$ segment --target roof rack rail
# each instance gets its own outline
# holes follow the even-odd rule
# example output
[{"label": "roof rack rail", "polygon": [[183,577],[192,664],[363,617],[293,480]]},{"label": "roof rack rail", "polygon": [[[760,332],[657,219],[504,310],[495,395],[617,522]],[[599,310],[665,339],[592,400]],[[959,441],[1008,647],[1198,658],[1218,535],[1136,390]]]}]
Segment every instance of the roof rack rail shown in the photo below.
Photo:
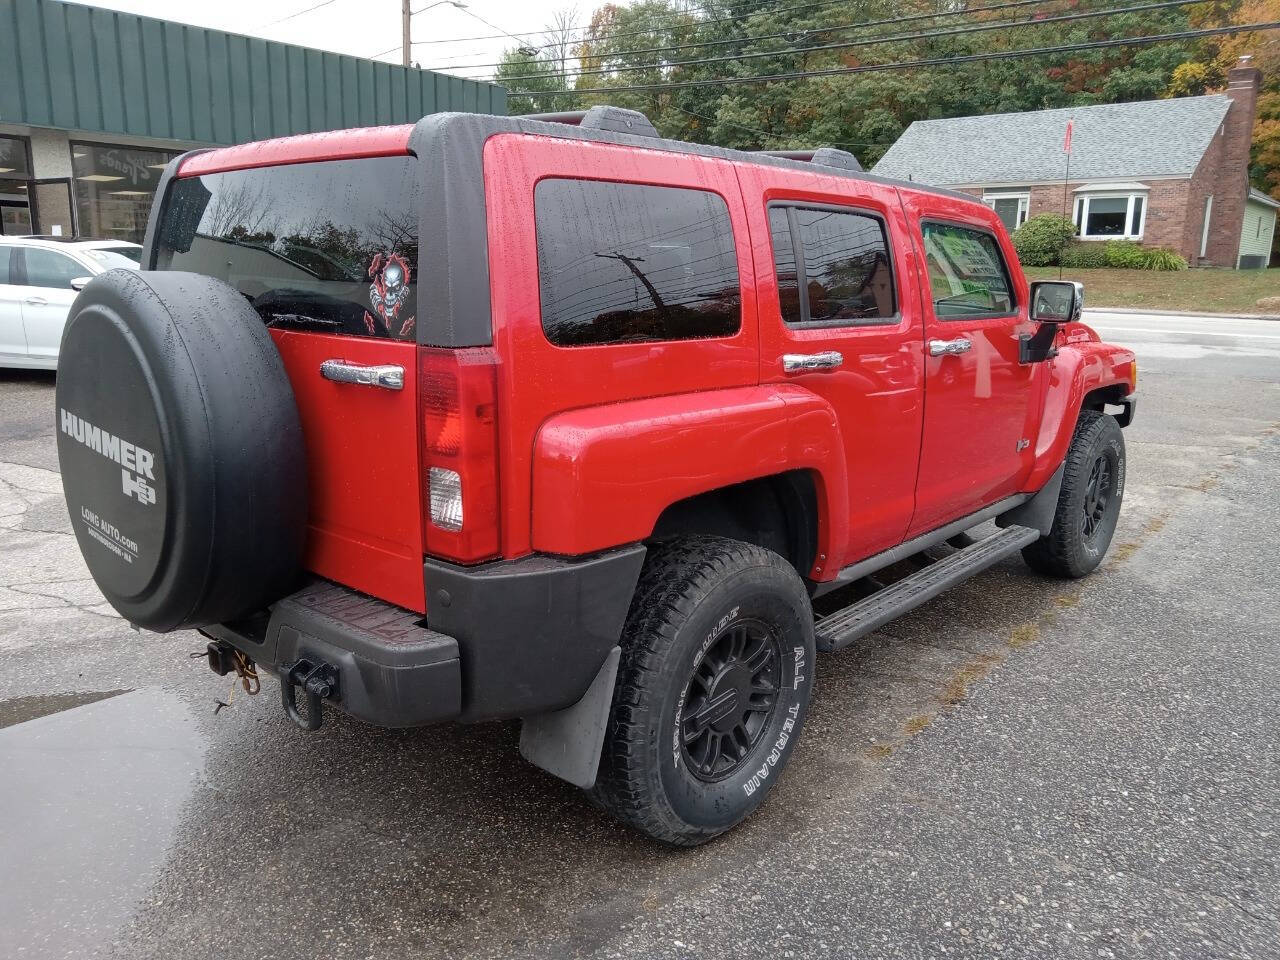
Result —
[{"label": "roof rack rail", "polygon": [[864,168],[851,152],[830,147],[818,147],[820,148],[797,150],[761,150],[753,152],[761,154],[860,172],[864,172]]},{"label": "roof rack rail", "polygon": [[647,117],[639,111],[605,105],[596,105],[587,110],[523,115],[520,119],[575,125],[583,129],[589,129],[647,137],[658,138],[659,134]]}]

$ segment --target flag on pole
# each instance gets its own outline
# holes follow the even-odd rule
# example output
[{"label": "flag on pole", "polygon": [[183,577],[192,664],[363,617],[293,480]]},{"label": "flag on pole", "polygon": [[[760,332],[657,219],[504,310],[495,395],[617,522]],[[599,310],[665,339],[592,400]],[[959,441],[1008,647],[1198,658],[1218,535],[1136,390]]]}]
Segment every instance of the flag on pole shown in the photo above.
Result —
[{"label": "flag on pole", "polygon": [[1063,147],[1064,153],[1069,154],[1071,153],[1071,147],[1073,128],[1073,120],[1068,120],[1066,127],[1064,142]]}]

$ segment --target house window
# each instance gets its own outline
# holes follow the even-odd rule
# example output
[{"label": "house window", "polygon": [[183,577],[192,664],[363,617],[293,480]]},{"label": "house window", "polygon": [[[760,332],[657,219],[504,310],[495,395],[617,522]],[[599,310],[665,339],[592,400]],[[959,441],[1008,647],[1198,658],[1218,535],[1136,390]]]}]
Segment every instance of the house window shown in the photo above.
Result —
[{"label": "house window", "polygon": [[1074,220],[1078,235],[1085,239],[1140,239],[1143,235],[1145,223],[1146,201],[1145,193],[1132,192],[1118,193],[1087,193],[1076,197]]},{"label": "house window", "polygon": [[992,208],[1003,223],[1009,233],[1013,232],[1025,222],[1028,216],[1030,197],[1029,193],[1007,193],[1003,194],[985,194],[982,201]]}]

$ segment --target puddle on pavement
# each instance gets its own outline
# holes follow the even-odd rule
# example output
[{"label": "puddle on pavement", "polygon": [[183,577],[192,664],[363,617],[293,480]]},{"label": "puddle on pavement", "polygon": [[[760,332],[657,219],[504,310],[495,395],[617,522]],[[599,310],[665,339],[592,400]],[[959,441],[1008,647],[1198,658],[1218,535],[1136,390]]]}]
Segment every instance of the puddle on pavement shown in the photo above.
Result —
[{"label": "puddle on pavement", "polygon": [[13,698],[0,702],[0,729],[96,702],[130,692],[127,688],[116,690],[53,694]]},{"label": "puddle on pavement", "polygon": [[[27,958],[92,956],[126,923],[165,860],[184,805],[201,780],[206,744],[185,704],[160,690],[145,689],[113,695],[97,693],[21,699],[45,703],[22,705],[45,714],[0,730],[0,864],[0,923],[6,950]],[[95,702],[66,708],[67,697],[92,697]]]}]

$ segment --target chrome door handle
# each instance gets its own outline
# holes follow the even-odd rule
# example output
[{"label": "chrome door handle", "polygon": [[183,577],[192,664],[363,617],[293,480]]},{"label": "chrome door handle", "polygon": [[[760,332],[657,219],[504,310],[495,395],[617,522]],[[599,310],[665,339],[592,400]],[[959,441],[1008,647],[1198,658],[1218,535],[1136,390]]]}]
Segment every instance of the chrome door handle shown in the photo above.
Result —
[{"label": "chrome door handle", "polygon": [[24,302],[31,305],[47,305],[48,301],[42,297],[34,296],[26,299]]},{"label": "chrome door handle", "polygon": [[404,385],[404,368],[398,365],[365,365],[350,363],[344,360],[330,359],[323,362],[320,367],[320,374],[326,379],[339,383],[374,386],[397,391],[402,390]]},{"label": "chrome door handle", "polygon": [[788,373],[839,368],[843,362],[843,355],[835,350],[812,354],[785,354],[782,358],[783,371]]},{"label": "chrome door handle", "polygon": [[966,338],[958,338],[950,341],[938,340],[930,340],[928,346],[930,356],[958,355],[969,351],[972,346],[971,340]]}]

